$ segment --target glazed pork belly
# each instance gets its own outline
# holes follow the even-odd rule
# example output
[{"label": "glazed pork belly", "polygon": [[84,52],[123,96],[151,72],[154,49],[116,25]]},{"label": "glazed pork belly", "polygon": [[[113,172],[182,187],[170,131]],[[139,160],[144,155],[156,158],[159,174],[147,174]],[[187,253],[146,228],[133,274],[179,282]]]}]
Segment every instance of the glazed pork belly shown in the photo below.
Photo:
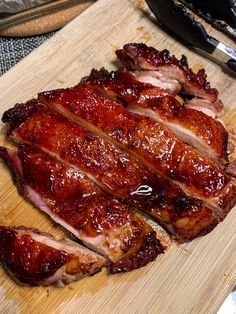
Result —
[{"label": "glazed pork belly", "polygon": [[103,257],[93,252],[70,240],[66,239],[58,241],[52,235],[40,232],[38,229],[22,227],[16,227],[0,226],[0,263],[17,283],[24,285],[37,286],[46,286],[53,285],[62,287],[74,281],[96,273],[101,270],[102,267],[106,266],[107,260]]},{"label": "glazed pork belly", "polygon": [[[175,182],[188,194],[203,200],[217,211],[220,216],[224,217],[227,212],[234,205],[236,197],[236,189],[235,182],[222,170],[213,162],[196,151],[186,144],[179,140],[162,124],[151,119],[151,118],[129,112],[123,106],[92,88],[93,87],[81,85],[75,88],[45,92],[39,94],[39,100],[56,109],[71,119],[80,123],[85,123],[96,131],[102,136],[113,139],[114,143],[124,148],[160,175]],[[17,129],[17,133],[10,132],[11,137],[20,137],[24,130],[24,126]]]},{"label": "glazed pork belly", "polygon": [[[204,69],[199,70],[196,75],[189,67],[185,55],[179,60],[174,56],[170,55],[168,50],[159,51],[152,47],[149,47],[141,43],[132,43],[124,45],[123,49],[116,50],[116,54],[119,59],[129,70],[133,70],[137,80],[155,85],[165,89],[170,93],[175,95],[180,92],[184,94],[193,96],[195,100],[196,109],[201,109],[203,103],[200,101],[204,98],[206,107],[217,115],[223,114],[223,107],[222,103],[218,98],[218,93],[216,89],[211,87],[209,82],[207,81],[205,71]],[[168,82],[168,87],[163,84],[164,81]],[[201,106],[196,105],[198,99]],[[180,84],[178,89],[176,83]]]},{"label": "glazed pork belly", "polygon": [[[157,255],[164,252],[164,248],[156,237],[156,233],[150,225],[139,215],[116,199],[105,193],[81,172],[62,163],[56,160],[37,148],[27,145],[22,145],[17,152],[5,148],[1,148],[0,155],[5,161],[12,173],[17,183],[22,194],[37,207],[47,214],[55,221],[60,224],[72,233],[88,247],[108,258],[111,262],[110,268],[111,272],[120,271],[127,271],[144,266],[149,262],[155,260]],[[134,259],[134,255],[136,263],[132,265],[129,258]],[[142,260],[138,257],[142,255]]]},{"label": "glazed pork belly", "polygon": [[[133,206],[145,211],[157,219],[161,225],[167,229],[176,238],[180,241],[186,241],[207,233],[215,226],[222,217],[217,217],[209,207],[205,206],[201,200],[188,196],[175,184],[161,177],[140,162],[133,158],[128,154],[102,139],[93,133],[72,122],[35,100],[32,100],[25,104],[16,105],[14,108],[8,110],[3,117],[3,122],[8,122],[10,128],[8,134],[12,139],[18,142],[30,142],[45,150],[59,159],[63,159],[68,164],[72,165],[73,169],[82,169],[108,192],[114,195],[117,195],[127,203]],[[50,180],[45,190],[51,190]],[[34,169],[33,164],[27,169]],[[95,194],[94,202],[97,196]]]},{"label": "glazed pork belly", "polygon": [[220,165],[225,165],[228,161],[227,151],[228,141],[228,133],[220,122],[197,110],[186,108],[186,106],[180,104],[176,98],[167,94],[164,90],[147,83],[143,83],[136,80],[133,74],[125,69],[109,72],[102,68],[100,71],[92,70],[90,76],[83,79],[83,83],[91,85],[101,92],[123,103],[129,111],[139,113],[148,116],[165,125],[181,140],[192,146],[200,152]]}]

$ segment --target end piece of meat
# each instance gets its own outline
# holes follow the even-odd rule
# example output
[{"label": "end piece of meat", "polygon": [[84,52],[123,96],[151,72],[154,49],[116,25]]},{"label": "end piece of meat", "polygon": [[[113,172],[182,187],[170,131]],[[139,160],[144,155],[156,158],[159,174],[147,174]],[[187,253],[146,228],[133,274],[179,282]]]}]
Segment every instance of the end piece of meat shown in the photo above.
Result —
[{"label": "end piece of meat", "polygon": [[[149,47],[142,43],[130,43],[123,46],[123,49],[117,50],[116,54],[120,61],[130,70],[136,70],[140,71],[147,70],[147,76],[152,78],[150,82],[159,86],[162,87],[164,86],[158,82],[158,76],[161,75],[163,80],[163,76],[167,76],[167,79],[177,80],[182,86],[181,92],[185,94],[190,95],[208,100],[211,104],[212,108],[218,115],[222,114],[223,108],[222,102],[218,98],[218,93],[215,88],[211,88],[210,84],[207,80],[204,68],[200,70],[195,74],[188,66],[187,60],[184,55],[179,61],[175,56],[171,56],[168,50],[159,51],[152,47]],[[142,82],[144,79],[145,71],[137,75],[137,79],[141,78]],[[155,75],[153,71],[161,72]],[[149,81],[145,78],[145,82]]]},{"label": "end piece of meat", "polygon": [[181,140],[192,146],[201,153],[221,165],[225,165],[228,161],[227,147],[228,145],[228,133],[220,122],[203,113],[180,104],[176,98],[167,94],[166,92],[158,87],[154,87],[149,84],[137,81],[133,73],[125,69],[109,72],[103,68],[100,70],[92,70],[90,75],[82,80],[82,83],[95,88],[100,92],[106,94],[110,97],[122,102],[126,107],[127,110],[147,116],[157,121],[162,123],[166,126]]},{"label": "end piece of meat", "polygon": [[103,257],[87,249],[76,243],[69,240],[65,240],[57,241],[53,236],[41,232],[37,229],[22,227],[16,227],[0,226],[0,263],[7,271],[12,278],[19,284],[25,285],[40,286],[56,285],[62,287],[72,282],[94,274],[107,264],[107,260]]},{"label": "end piece of meat", "polygon": [[[145,250],[147,254],[145,261],[149,262],[156,259],[157,255],[164,252],[164,248],[153,229],[143,218],[118,200],[103,192],[88,178],[81,172],[58,161],[42,151],[32,146],[26,145],[20,145],[18,152],[3,148],[0,149],[0,155],[5,161],[18,182],[17,182],[23,195],[37,207],[47,214],[55,221],[71,232],[87,246],[97,252],[108,258],[112,264],[120,260],[130,259],[141,250]],[[152,255],[148,253],[148,249],[145,244],[147,239],[154,231],[155,237],[152,244],[157,248],[152,251]],[[137,263],[130,267],[131,270],[137,267]]]}]

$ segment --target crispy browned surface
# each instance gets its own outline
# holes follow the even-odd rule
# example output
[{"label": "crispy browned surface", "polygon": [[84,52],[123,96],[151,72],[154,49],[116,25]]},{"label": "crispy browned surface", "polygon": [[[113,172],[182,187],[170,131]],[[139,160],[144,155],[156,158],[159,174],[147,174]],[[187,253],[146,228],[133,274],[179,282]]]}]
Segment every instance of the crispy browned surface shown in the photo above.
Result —
[{"label": "crispy browned surface", "polygon": [[176,78],[183,86],[183,91],[184,93],[208,99],[212,102],[212,106],[216,108],[217,111],[222,111],[223,107],[222,103],[218,98],[218,92],[215,88],[211,88],[210,84],[207,80],[204,68],[200,70],[197,74],[193,73],[191,69],[188,66],[187,60],[185,56],[182,56],[181,60],[178,60],[175,56],[171,56],[168,50],[159,51],[152,47],[149,47],[144,44],[140,43],[132,43],[124,45],[123,49],[116,51],[116,55],[125,66],[129,69],[134,70],[138,70],[142,69],[147,70],[157,70],[165,73],[167,77]]},{"label": "crispy browned surface", "polygon": [[32,101],[27,102],[27,106],[22,106],[22,104],[17,104],[12,108],[8,109],[4,114],[3,113],[2,120],[4,123],[9,121],[9,124],[14,128],[18,127],[22,123],[35,112],[39,110],[39,108],[38,101],[35,99],[30,100]]},{"label": "crispy browned surface", "polygon": [[[109,72],[104,69],[100,70],[92,70],[90,76],[83,79],[83,82],[92,85],[101,92],[105,92],[110,96],[122,101],[126,105],[136,105],[135,110],[140,113],[151,117],[155,120],[163,122],[167,127],[171,122],[172,126],[171,131],[182,140],[180,132],[178,128],[179,126],[196,136],[203,143],[200,152],[206,153],[206,156],[219,163],[225,164],[228,160],[227,157],[228,133],[220,122],[203,113],[203,112],[187,108],[179,103],[175,98],[169,95],[159,88],[148,84],[137,81],[131,73],[125,69],[116,71]],[[187,142],[189,144],[195,147],[195,139],[190,137]],[[183,136],[183,140],[187,137]],[[176,133],[174,126],[176,126]],[[143,110],[139,109],[140,106]],[[205,148],[206,145],[209,149]]]},{"label": "crispy browned surface", "polygon": [[[0,226],[0,259],[2,264],[16,281],[23,284],[34,285],[40,284],[41,281],[53,275],[60,268],[71,260],[71,256],[66,252],[57,250],[41,243],[34,241],[28,234],[24,234],[24,228],[17,228]],[[22,234],[18,232],[22,230]]]},{"label": "crispy browned surface", "polygon": [[[176,138],[168,129],[161,124],[149,118],[128,112],[123,106],[96,91],[92,88],[88,86],[78,86],[74,89],[57,90],[49,92],[41,93],[39,97],[43,101],[58,109],[72,119],[85,122],[102,134],[110,137],[121,146],[127,149],[161,175],[177,182],[186,191],[190,194],[195,196],[216,207],[220,207],[216,198],[225,196],[225,193],[230,194],[235,203],[235,191],[236,187],[233,184],[228,190],[231,178],[222,171],[216,164]],[[20,134],[21,130],[16,131]]]},{"label": "crispy browned surface", "polygon": [[[26,187],[24,192],[26,197],[38,207],[38,201],[33,199],[27,191],[29,186],[40,198],[43,203],[47,205],[47,209],[42,209],[49,214],[54,213],[59,219],[59,224],[65,222],[75,230],[74,234],[83,242],[90,247],[99,252],[103,252],[110,260],[115,261],[131,256],[137,252],[145,244],[146,235],[154,231],[144,220],[144,219],[118,200],[102,192],[93,182],[80,172],[57,161],[49,155],[34,147],[27,145],[23,145],[19,147],[18,158],[11,152],[7,157],[6,152],[1,151],[1,155],[7,162],[9,167],[16,173],[15,163],[18,163],[23,173],[16,176],[21,177],[21,183]],[[154,260],[159,253],[164,250],[158,239],[156,239],[156,246],[159,249],[152,253]]]},{"label": "crispy browned surface", "polygon": [[[125,154],[125,162],[121,163],[116,158],[112,155],[114,167],[116,167],[120,164],[124,168],[126,164],[128,169],[134,165],[134,169],[138,169],[131,178],[127,172],[122,171],[118,182],[112,183],[127,187],[122,189],[122,193],[121,197],[129,204],[147,212],[153,216],[178,239],[182,241],[190,240],[197,236],[202,234],[212,226],[216,225],[218,220],[215,217],[211,209],[205,206],[202,201],[187,196],[178,186],[167,180],[155,174],[139,162],[136,161],[127,154]],[[76,140],[75,134],[73,130],[78,128],[74,124],[65,119],[63,120],[64,126],[67,125],[67,129],[60,127],[60,119],[57,119],[58,115],[46,110],[42,105],[39,105],[39,111],[35,113],[18,128],[14,132],[12,124],[12,133],[16,139],[20,136],[22,140],[30,141],[35,144],[44,148],[49,149],[52,153],[57,154],[65,148],[64,143],[68,144],[68,138]],[[81,158],[77,160],[74,158],[72,164],[81,168],[86,167],[87,172],[94,175],[93,168],[84,162]],[[94,146],[90,145],[90,149],[86,151],[87,158],[93,157],[93,163],[101,167],[99,161],[93,153],[93,150],[97,150],[97,141]],[[48,136],[47,128],[41,127],[46,122],[42,122],[46,120],[51,129],[56,129],[52,133],[53,135],[58,128],[64,131],[58,136]],[[44,111],[50,112],[54,119],[48,120],[47,114],[44,118]],[[116,195],[116,190],[111,188],[111,183],[107,190]],[[103,176],[99,175],[98,180],[104,187]],[[71,159],[67,159],[67,155],[63,154],[62,158],[66,159],[67,162],[71,163]],[[53,146],[50,144],[52,141],[58,144]],[[62,140],[66,133],[67,140]],[[98,166],[97,175],[101,172]],[[22,105],[22,113],[24,109],[26,105]],[[50,181],[46,190],[50,189]],[[203,216],[206,218],[202,220],[198,218]],[[76,141],[79,147],[81,141]],[[115,170],[111,168],[110,175]],[[115,178],[111,175],[110,181]],[[7,119],[7,112],[4,117]],[[14,111],[11,110],[11,116]]]}]

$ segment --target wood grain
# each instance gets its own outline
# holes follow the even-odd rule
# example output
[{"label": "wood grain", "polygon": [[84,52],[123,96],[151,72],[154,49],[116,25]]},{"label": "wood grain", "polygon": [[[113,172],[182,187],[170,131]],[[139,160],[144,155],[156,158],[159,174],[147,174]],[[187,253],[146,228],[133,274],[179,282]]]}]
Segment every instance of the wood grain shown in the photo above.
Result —
[{"label": "wood grain", "polygon": [[[103,272],[62,289],[50,288],[31,288],[18,286],[0,269],[0,313],[7,313],[196,313],[215,313],[236,283],[236,251],[235,236],[236,212],[235,207],[225,220],[211,233],[190,243],[179,246],[173,244],[166,254],[144,268],[130,273],[110,276]],[[235,81],[217,65],[193,52],[171,38],[153,23],[142,1],[112,0],[99,0],[44,44],[0,78],[0,114],[17,102],[21,102],[33,97],[40,91],[74,85],[94,67],[99,68],[103,66],[111,70],[115,65],[114,50],[129,42],[144,42],[160,49],[167,48],[176,55],[186,54],[190,64],[200,64],[205,67],[212,85],[217,86],[226,108],[225,120],[231,127],[236,125]],[[64,231],[52,223],[42,214],[19,196],[7,170],[1,162],[0,167],[0,223],[38,227],[59,237]],[[10,145],[4,138],[4,128],[1,123],[0,145]],[[211,34],[230,42],[222,35],[211,29]]]}]

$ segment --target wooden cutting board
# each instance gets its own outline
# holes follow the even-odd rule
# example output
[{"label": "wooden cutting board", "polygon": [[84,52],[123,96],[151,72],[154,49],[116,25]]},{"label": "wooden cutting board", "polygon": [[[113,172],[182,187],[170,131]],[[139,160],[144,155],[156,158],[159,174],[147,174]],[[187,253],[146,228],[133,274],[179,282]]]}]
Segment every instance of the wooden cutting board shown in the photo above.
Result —
[{"label": "wooden cutting board", "polygon": [[[0,313],[7,313],[169,313],[215,313],[236,284],[236,245],[235,241],[236,209],[234,208],[225,220],[215,230],[205,237],[197,239],[188,244],[180,245],[173,244],[164,255],[146,267],[126,274],[107,275],[105,270],[97,275],[72,284],[62,289],[54,288],[33,288],[17,286],[0,268]],[[113,52],[127,42],[144,42],[160,49],[168,48],[174,55],[186,54],[191,65],[200,64],[205,67],[212,85],[217,86],[226,108],[225,121],[232,126],[236,126],[236,108],[235,81],[217,65],[197,55],[175,41],[154,24],[143,1],[112,0],[99,0],[62,30],[0,78],[0,114],[17,102],[25,101],[36,95],[38,91],[74,85],[94,67],[99,69],[102,65],[111,70],[117,64]],[[60,237],[63,233],[62,229],[54,224],[43,214],[20,197],[7,170],[1,161],[0,166],[0,224],[34,226]],[[0,145],[10,145],[4,138],[4,128],[1,123]],[[218,32],[211,30],[212,35],[222,38]]]}]

